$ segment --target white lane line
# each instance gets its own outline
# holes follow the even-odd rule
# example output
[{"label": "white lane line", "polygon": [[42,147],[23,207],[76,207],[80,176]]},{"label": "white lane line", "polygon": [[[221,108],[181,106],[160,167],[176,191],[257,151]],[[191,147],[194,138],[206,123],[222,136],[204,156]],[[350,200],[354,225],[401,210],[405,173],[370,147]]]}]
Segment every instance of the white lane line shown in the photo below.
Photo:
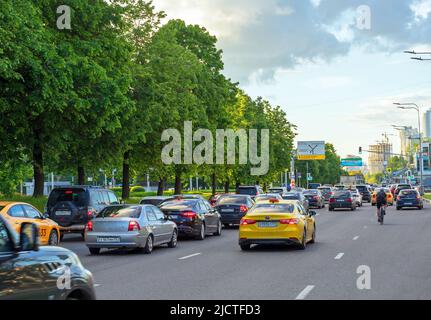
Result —
[{"label": "white lane line", "polygon": [[200,253],[197,253],[193,254],[179,258],[177,259],[179,260],[183,260],[191,258],[202,254]]},{"label": "white lane line", "polygon": [[316,214],[316,216],[320,216],[320,214]]},{"label": "white lane line", "polygon": [[102,285],[100,284],[94,284],[94,287],[100,287]]},{"label": "white lane line", "polygon": [[308,285],[295,299],[296,300],[304,300],[308,295],[314,288],[316,286],[312,285]]},{"label": "white lane line", "polygon": [[353,241],[355,241],[359,239],[359,236],[355,236],[353,239]]},{"label": "white lane line", "polygon": [[367,229],[368,227],[369,226],[364,226],[364,229]]},{"label": "white lane line", "polygon": [[338,260],[340,260],[344,255],[344,253],[340,253],[333,259]]}]

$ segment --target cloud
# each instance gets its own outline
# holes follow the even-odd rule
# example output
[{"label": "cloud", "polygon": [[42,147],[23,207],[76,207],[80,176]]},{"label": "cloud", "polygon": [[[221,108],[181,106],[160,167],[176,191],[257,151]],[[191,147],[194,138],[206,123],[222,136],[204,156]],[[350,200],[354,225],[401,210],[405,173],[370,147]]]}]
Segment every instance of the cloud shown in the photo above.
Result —
[{"label": "cloud", "polygon": [[[331,63],[334,58],[348,54],[353,47],[362,46],[371,51],[396,52],[411,48],[417,43],[430,44],[431,24],[431,0],[397,0],[385,1],[375,0],[311,1],[294,0],[174,0],[154,0],[156,8],[165,10],[170,18],[181,18],[187,22],[204,26],[219,38],[219,47],[224,50],[225,73],[234,80],[245,82],[257,76],[271,79],[279,69],[290,69],[304,61],[323,60]],[[362,30],[356,27],[356,9],[362,5],[369,5],[371,12],[371,30]]]}]

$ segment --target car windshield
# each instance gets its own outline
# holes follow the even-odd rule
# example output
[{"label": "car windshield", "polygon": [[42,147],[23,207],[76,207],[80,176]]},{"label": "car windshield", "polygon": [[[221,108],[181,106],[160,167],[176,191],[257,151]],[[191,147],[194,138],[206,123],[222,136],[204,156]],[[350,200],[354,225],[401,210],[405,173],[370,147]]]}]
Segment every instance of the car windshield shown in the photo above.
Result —
[{"label": "car windshield", "polygon": [[145,199],[141,200],[140,204],[148,204],[152,205],[157,206],[163,202],[167,200],[163,199],[157,199],[151,198],[153,199],[148,198],[150,199]]},{"label": "car windshield", "polygon": [[141,207],[139,206],[116,206],[114,207],[108,207],[102,210],[97,216],[97,218],[139,218],[141,211]]},{"label": "car windshield", "polygon": [[199,200],[193,199],[185,199],[181,200],[173,200],[163,203],[161,206],[162,209],[180,209],[184,208],[184,209],[193,207],[196,203]]},{"label": "car windshield", "polygon": [[87,202],[87,195],[84,189],[80,189],[72,188],[70,189],[54,189],[51,193],[48,200],[48,206],[54,206],[59,202],[71,202],[75,204],[77,206],[85,206]]},{"label": "car windshield", "polygon": [[257,204],[251,209],[249,213],[257,214],[262,213],[268,214],[273,213],[293,213],[294,211],[294,205],[290,204]]},{"label": "car windshield", "polygon": [[247,198],[246,197],[230,196],[224,196],[220,198],[217,203],[218,205],[231,204],[243,204],[247,202]]},{"label": "car windshield", "polygon": [[251,195],[255,195],[257,193],[256,188],[252,187],[240,187],[238,190],[238,194]]}]

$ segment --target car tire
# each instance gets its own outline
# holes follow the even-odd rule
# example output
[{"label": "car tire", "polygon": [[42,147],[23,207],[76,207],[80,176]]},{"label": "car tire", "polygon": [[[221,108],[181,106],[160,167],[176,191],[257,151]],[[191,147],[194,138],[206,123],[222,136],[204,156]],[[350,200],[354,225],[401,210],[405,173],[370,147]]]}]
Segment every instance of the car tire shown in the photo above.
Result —
[{"label": "car tire", "polygon": [[99,248],[89,248],[90,254],[93,255],[97,255],[99,254],[101,249]]},{"label": "car tire", "polygon": [[398,207],[397,205],[396,210],[400,211],[398,210],[401,210],[401,207]]},{"label": "car tire", "polygon": [[57,246],[59,243],[59,239],[58,234],[56,230],[51,230],[48,241],[48,245],[51,246]]},{"label": "car tire", "polygon": [[64,233],[62,232],[60,232],[60,238],[59,236],[60,242],[63,241],[64,235]]},{"label": "car tire", "polygon": [[240,244],[240,247],[242,251],[249,251],[251,249],[251,245],[249,244]]},{"label": "car tire", "polygon": [[168,247],[171,248],[175,248],[177,246],[178,238],[178,234],[177,230],[174,230],[171,238],[170,242],[168,242]]},{"label": "car tire", "polygon": [[332,212],[333,211],[335,210],[333,208],[329,207],[328,210]]},{"label": "car tire", "polygon": [[216,236],[221,236],[222,228],[222,224],[220,220],[218,222],[216,233],[215,231],[213,235]]},{"label": "car tire", "polygon": [[85,232],[84,230],[81,234],[82,237],[85,241]]},{"label": "car tire", "polygon": [[224,228],[229,228],[231,226],[229,224],[225,223],[224,226]]},{"label": "car tire", "polygon": [[301,242],[298,247],[301,250],[305,250],[306,248],[307,243],[306,236],[307,236],[306,234],[306,230],[304,229],[303,235],[301,241]]},{"label": "car tire", "polygon": [[314,243],[316,242],[316,227],[314,224],[312,238],[309,243],[313,244]]},{"label": "car tire", "polygon": [[147,238],[146,244],[145,245],[143,249],[143,252],[146,254],[151,254],[153,250],[153,236],[150,234]]},{"label": "car tire", "polygon": [[199,234],[196,238],[198,240],[204,240],[205,238],[206,232],[205,223],[203,223],[202,222],[201,227]]}]

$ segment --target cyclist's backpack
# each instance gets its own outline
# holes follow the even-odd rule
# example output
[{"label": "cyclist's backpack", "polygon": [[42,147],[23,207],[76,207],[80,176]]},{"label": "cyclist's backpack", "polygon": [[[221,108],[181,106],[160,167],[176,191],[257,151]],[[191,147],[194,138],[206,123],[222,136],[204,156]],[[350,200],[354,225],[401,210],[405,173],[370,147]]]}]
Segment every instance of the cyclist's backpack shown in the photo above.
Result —
[{"label": "cyclist's backpack", "polygon": [[377,202],[379,203],[383,203],[386,199],[386,193],[380,192],[379,192],[377,196]]}]

